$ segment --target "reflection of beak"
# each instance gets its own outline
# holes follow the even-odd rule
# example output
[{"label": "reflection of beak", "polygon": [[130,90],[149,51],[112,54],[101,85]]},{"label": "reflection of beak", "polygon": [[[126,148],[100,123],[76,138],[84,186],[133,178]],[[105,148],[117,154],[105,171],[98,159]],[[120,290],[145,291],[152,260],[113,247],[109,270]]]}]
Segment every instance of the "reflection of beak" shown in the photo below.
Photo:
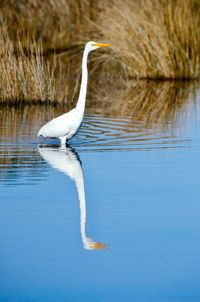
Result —
[{"label": "reflection of beak", "polygon": [[99,249],[106,249],[107,247],[107,245],[103,243],[99,242],[93,242],[89,244],[89,247],[92,249],[98,250]]},{"label": "reflection of beak", "polygon": [[102,47],[107,47],[111,46],[111,44],[103,43],[93,43],[93,46]]}]

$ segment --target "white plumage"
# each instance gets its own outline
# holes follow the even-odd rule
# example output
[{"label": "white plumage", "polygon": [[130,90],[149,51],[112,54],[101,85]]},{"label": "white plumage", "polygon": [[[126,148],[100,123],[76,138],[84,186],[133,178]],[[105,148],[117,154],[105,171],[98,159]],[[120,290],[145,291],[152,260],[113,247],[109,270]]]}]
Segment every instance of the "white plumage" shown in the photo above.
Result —
[{"label": "white plumage", "polygon": [[62,115],[55,118],[48,122],[43,126],[41,128],[38,133],[38,136],[49,137],[60,138],[61,142],[62,145],[66,143],[66,140],[70,139],[78,130],[81,124],[82,118],[81,120],[80,116],[75,108],[68,112]]},{"label": "white plumage", "polygon": [[110,46],[110,44],[98,43],[90,41],[86,45],[83,53],[82,68],[82,77],[81,84],[78,101],[76,107],[70,111],[62,115],[55,118],[48,122],[43,126],[41,128],[38,133],[38,137],[39,136],[54,138],[59,138],[61,141],[61,145],[65,145],[67,140],[77,133],[82,121],[84,113],[86,97],[87,87],[88,76],[87,67],[87,63],[88,55],[91,51],[96,49],[100,47],[105,47]]}]

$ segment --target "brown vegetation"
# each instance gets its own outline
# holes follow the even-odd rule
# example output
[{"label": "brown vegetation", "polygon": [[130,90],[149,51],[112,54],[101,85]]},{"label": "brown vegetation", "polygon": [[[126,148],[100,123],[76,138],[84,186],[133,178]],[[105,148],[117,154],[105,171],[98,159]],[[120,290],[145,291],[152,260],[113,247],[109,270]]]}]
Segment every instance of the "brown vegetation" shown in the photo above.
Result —
[{"label": "brown vegetation", "polygon": [[99,89],[104,95],[106,89],[104,79],[109,80],[109,85],[116,87],[124,84],[124,79],[198,79],[200,75],[200,5],[198,0],[145,0],[137,1],[125,0],[99,1],[85,0],[81,1],[63,0],[47,0],[43,1],[35,0],[10,0],[0,2],[0,101],[62,102],[74,96],[78,90],[80,75],[80,65],[83,47],[86,41],[98,39],[111,42],[113,46],[110,50],[93,54],[90,59],[90,87],[94,98]]},{"label": "brown vegetation", "polygon": [[[63,100],[64,96],[66,96],[68,88],[67,89],[66,83],[63,83],[63,77],[59,72],[59,68],[53,58],[49,59],[44,59],[42,52],[42,43],[37,45],[32,42],[28,48],[23,48],[20,41],[16,42],[18,47],[16,51],[15,45],[9,37],[6,25],[1,20],[0,35],[0,98],[1,102],[11,101],[14,102],[24,101],[22,102],[48,101]],[[57,71],[57,77],[55,75]]]},{"label": "brown vegetation", "polygon": [[0,12],[7,24],[8,34],[12,40],[16,43],[18,38],[22,45],[26,47],[30,46],[29,40],[34,40],[36,44],[42,40],[43,42],[43,47],[44,51],[51,49],[58,49],[63,48],[65,49],[72,46],[72,44],[83,40],[84,37],[88,31],[88,23],[90,19],[95,12],[96,4],[94,5],[92,0],[75,0],[77,1],[69,0],[21,0],[17,1],[11,0],[5,0],[0,5]]},{"label": "brown vegetation", "polygon": [[126,72],[129,78],[172,79],[191,79],[198,78],[200,74],[200,2],[195,0],[166,0],[144,0],[140,1],[120,0],[114,0],[115,5],[106,9],[104,14],[100,15],[101,30],[106,38],[112,41],[115,46],[111,55],[116,58]]}]

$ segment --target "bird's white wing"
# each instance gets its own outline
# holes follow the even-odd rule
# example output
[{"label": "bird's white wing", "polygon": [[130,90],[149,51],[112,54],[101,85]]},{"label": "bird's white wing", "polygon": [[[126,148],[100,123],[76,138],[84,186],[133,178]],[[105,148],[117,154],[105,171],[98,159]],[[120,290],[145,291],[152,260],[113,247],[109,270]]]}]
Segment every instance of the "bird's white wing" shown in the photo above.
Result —
[{"label": "bird's white wing", "polygon": [[71,111],[55,118],[50,121],[43,126],[41,128],[38,133],[38,136],[43,135],[41,136],[48,137],[62,137],[67,135],[75,130],[79,127],[79,121],[77,117],[76,110],[77,109],[72,109]]}]

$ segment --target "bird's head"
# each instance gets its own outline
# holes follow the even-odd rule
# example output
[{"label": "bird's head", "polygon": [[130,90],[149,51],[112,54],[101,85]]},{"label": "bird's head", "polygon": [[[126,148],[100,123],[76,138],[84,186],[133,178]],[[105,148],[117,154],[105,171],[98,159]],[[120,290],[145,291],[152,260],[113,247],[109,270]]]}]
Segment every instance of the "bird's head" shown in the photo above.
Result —
[{"label": "bird's head", "polygon": [[105,43],[98,43],[93,41],[89,41],[89,43],[88,41],[85,47],[89,52],[94,50],[98,48],[104,47],[108,47],[112,45],[111,44]]}]

